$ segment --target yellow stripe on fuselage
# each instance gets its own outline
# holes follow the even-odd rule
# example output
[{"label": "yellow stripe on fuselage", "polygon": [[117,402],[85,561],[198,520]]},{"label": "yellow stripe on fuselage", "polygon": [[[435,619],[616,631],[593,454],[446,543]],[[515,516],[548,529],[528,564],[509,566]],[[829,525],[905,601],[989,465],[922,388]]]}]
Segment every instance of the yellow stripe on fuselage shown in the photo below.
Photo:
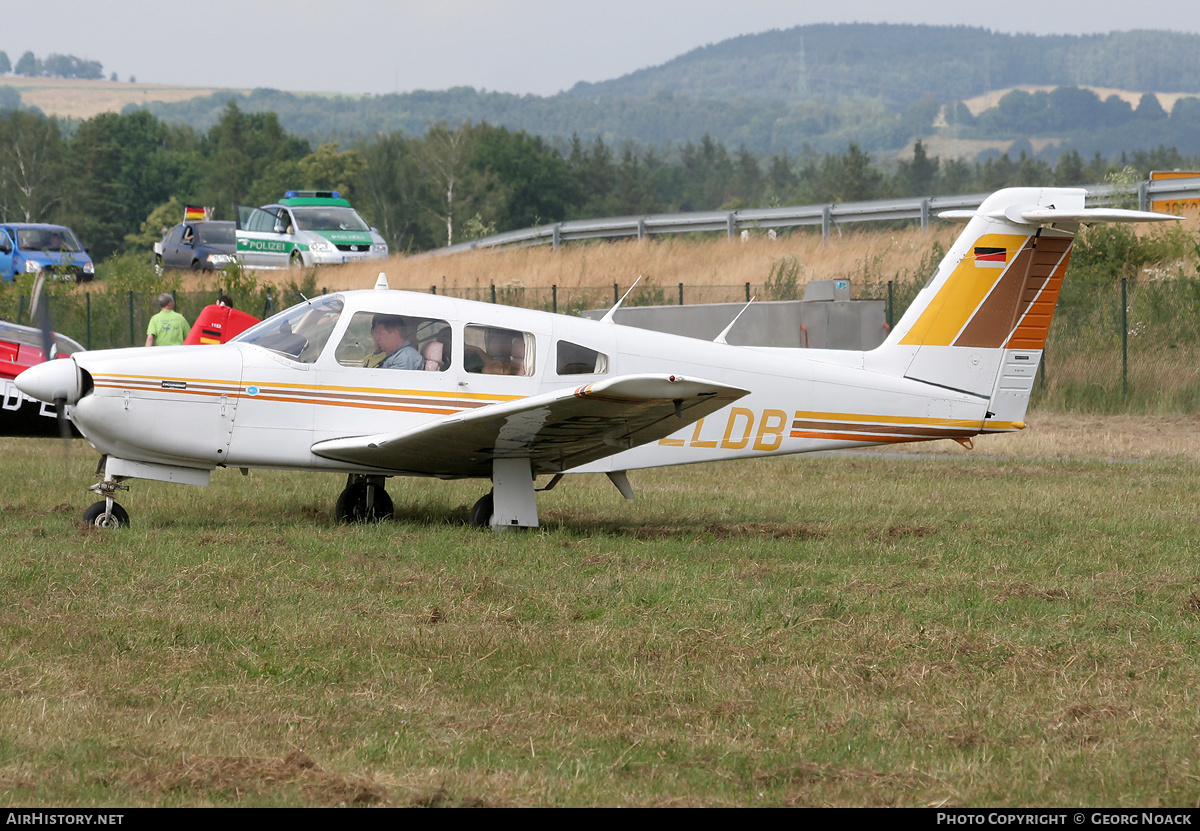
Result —
[{"label": "yellow stripe on fuselage", "polygon": [[519,399],[525,396],[461,392],[448,392],[426,389],[417,390],[370,387],[357,387],[249,381],[241,384],[237,380],[122,374],[105,374],[96,376],[97,381],[103,380],[105,387],[119,386],[121,381],[137,382],[142,389],[146,383],[159,384],[164,381],[191,384],[206,384],[232,386],[244,395],[246,388],[254,386],[264,389],[309,392],[317,394],[363,393],[493,402],[500,403]]},{"label": "yellow stripe on fuselage", "polygon": [[[226,379],[208,379],[116,374],[95,376],[94,386],[99,389],[128,389],[180,396],[197,396],[205,398],[224,396],[237,400],[301,404],[446,415],[451,415],[465,410],[519,399],[523,396],[425,390],[293,384],[269,382],[259,383],[241,383]],[[165,382],[181,386],[161,386]],[[247,392],[251,388],[257,388],[254,394]]]},{"label": "yellow stripe on fuselage", "polygon": [[897,426],[900,433],[904,427],[914,427],[937,428],[949,430],[972,430],[982,432],[1024,430],[1025,422],[1005,422],[990,420],[937,418],[933,417],[835,413],[804,411],[795,411],[793,426],[794,431],[804,427],[804,423],[819,423],[832,422],[843,424],[847,430],[878,425]]}]

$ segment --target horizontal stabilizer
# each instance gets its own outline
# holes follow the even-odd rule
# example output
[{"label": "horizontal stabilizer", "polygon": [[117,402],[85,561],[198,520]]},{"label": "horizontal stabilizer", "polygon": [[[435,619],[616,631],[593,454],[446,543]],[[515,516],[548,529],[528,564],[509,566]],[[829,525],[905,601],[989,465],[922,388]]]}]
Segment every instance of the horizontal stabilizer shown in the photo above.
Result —
[{"label": "horizontal stabilizer", "polygon": [[[1060,210],[1053,207],[1025,207],[1014,205],[1002,210],[982,214],[990,219],[1004,220],[1023,225],[1047,225],[1055,223],[1124,223],[1181,220],[1181,216],[1146,211],[1112,208],[1084,208]],[[970,209],[939,212],[938,217],[944,220],[966,222],[980,214]]]},{"label": "horizontal stabilizer", "polygon": [[1092,208],[1073,211],[1048,208],[1036,208],[1020,211],[1019,218],[1007,216],[1011,221],[1043,225],[1057,222],[1100,223],[1121,223],[1180,220],[1181,216],[1145,211],[1110,208]]},{"label": "horizontal stabilizer", "polygon": [[395,472],[447,477],[485,477],[491,475],[495,458],[530,458],[534,473],[560,472],[663,438],[748,394],[746,390],[714,382],[671,375],[629,375],[457,414],[405,432],[348,437],[314,443],[312,452],[321,457]]}]

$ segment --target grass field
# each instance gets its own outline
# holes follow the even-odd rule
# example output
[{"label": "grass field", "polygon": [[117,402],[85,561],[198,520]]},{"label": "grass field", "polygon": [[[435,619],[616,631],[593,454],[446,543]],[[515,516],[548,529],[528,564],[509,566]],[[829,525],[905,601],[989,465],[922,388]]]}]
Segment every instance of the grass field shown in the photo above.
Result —
[{"label": "grass field", "polygon": [[72,79],[41,77],[7,76],[0,80],[0,85],[12,87],[21,95],[21,103],[26,106],[35,106],[48,115],[68,118],[87,119],[105,112],[120,112],[130,104],[143,106],[152,102],[178,102],[219,92],[218,88],[187,87],[148,83],[125,82],[97,79]]},{"label": "grass field", "polygon": [[1034,415],[1026,435],[981,440],[975,454],[948,443],[922,446],[935,453],[872,453],[773,460],[633,473],[639,500],[625,503],[603,477],[572,478],[539,498],[545,528],[534,533],[482,534],[461,524],[483,484],[391,481],[400,520],[372,527],[338,527],[331,518],[338,477],[219,470],[208,490],[138,482],[124,499],[134,527],[110,534],[80,526],[95,458],[83,443],[4,440],[5,549],[0,558],[0,801],[9,806],[332,805],[610,805],[1195,806],[1200,798],[1200,573],[1194,540],[1200,491],[1195,419],[1089,419]]}]

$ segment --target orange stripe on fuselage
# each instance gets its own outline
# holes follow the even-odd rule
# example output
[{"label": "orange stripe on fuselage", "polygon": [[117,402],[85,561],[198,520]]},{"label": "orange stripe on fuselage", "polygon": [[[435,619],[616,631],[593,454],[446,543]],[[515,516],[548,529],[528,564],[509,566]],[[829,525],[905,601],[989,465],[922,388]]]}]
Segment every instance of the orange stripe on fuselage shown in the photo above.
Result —
[{"label": "orange stripe on fuselage", "polygon": [[[316,387],[288,384],[246,384],[208,379],[166,378],[155,376],[97,376],[93,386],[98,389],[131,390],[183,396],[214,397],[224,396],[233,401],[239,400],[289,403],[440,415],[452,415],[467,410],[518,399],[522,397],[477,393],[449,393],[431,390],[384,390],[366,387]],[[162,386],[163,381],[185,385],[181,388]],[[250,387],[258,387],[258,392],[251,396],[246,390]]]}]

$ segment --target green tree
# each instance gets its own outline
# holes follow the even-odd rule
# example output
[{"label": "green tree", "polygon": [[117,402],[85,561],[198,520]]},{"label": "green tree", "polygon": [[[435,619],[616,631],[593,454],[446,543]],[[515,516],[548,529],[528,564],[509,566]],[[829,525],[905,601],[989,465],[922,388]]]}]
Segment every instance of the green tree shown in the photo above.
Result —
[{"label": "green tree", "polygon": [[987,159],[983,166],[980,177],[983,191],[994,191],[1012,185],[1016,179],[1016,167],[1006,152],[1001,156]]},{"label": "green tree", "polygon": [[127,234],[124,240],[124,248],[128,251],[149,251],[155,243],[160,241],[170,228],[182,221],[184,212],[184,204],[172,195],[168,201],[154,208],[141,224],[138,232]]},{"label": "green tree", "polygon": [[612,151],[600,135],[595,138],[589,149],[585,150],[577,133],[572,138],[569,153],[566,160],[567,171],[572,183],[572,208],[568,214],[573,218],[593,218],[613,215],[620,212],[619,201],[616,196],[617,180],[617,171]]},{"label": "green tree", "polygon": [[493,201],[493,215],[482,217],[483,222],[504,229],[518,229],[565,218],[571,191],[571,184],[566,165],[560,154],[551,148],[539,137],[531,136],[522,131],[511,132],[507,128],[481,124],[475,131],[474,139],[475,147],[471,157],[471,166],[486,179],[493,182],[502,199]]},{"label": "green tree", "polygon": [[683,186],[680,196],[680,208],[686,211],[716,209],[732,197],[731,187],[734,165],[726,148],[706,132],[698,146],[687,142],[681,150],[681,158]]},{"label": "green tree", "polygon": [[438,244],[434,238],[424,236],[424,228],[420,221],[421,213],[421,176],[418,158],[419,141],[405,137],[399,130],[391,133],[378,135],[358,148],[364,163],[355,191],[365,197],[366,203],[360,206],[364,213],[379,229],[393,251],[404,251],[416,248],[429,248]]},{"label": "green tree", "polygon": [[245,113],[231,100],[217,122],[209,131],[201,143],[201,151],[204,157],[205,184],[201,191],[203,202],[215,207],[220,215],[229,218],[236,216],[237,205],[248,202],[256,182],[267,174],[272,165],[301,159],[311,151],[307,142],[284,131],[275,113]]},{"label": "green tree", "polygon": [[909,195],[920,196],[927,196],[934,195],[935,183],[938,175],[940,160],[936,157],[930,160],[922,141],[917,140],[914,145],[912,162],[903,161],[898,165],[897,176],[901,189]]},{"label": "green tree", "polygon": [[912,103],[900,116],[900,127],[905,138],[916,136],[924,136],[931,133],[934,120],[940,111],[941,107],[935,95],[927,93]]},{"label": "green tree", "polygon": [[1168,117],[1157,96],[1153,93],[1149,93],[1142,94],[1138,105],[1134,113],[1135,118],[1142,121],[1151,121],[1158,122],[1165,121]]},{"label": "green tree", "polygon": [[971,165],[961,159],[950,159],[943,165],[941,173],[941,188],[945,194],[958,194],[971,192],[975,187],[975,173]]},{"label": "green tree", "polygon": [[1072,150],[1060,156],[1054,170],[1054,185],[1062,187],[1069,187],[1078,186],[1086,183],[1087,175],[1083,161],[1078,151]]},{"label": "green tree", "polygon": [[105,113],[82,122],[69,142],[67,160],[72,184],[61,215],[87,243],[94,256],[102,259],[119,249],[126,235],[137,228],[153,207],[166,201],[179,190],[184,171],[191,167],[182,156],[168,151],[169,130],[163,123],[145,110],[125,114]]},{"label": "green tree", "polygon": [[832,183],[833,201],[842,202],[864,201],[879,198],[884,179],[883,174],[872,166],[871,159],[856,143],[850,142],[846,155],[838,159],[835,168],[835,179]]},{"label": "green tree", "polygon": [[6,52],[0,50],[0,74],[9,74],[12,70],[12,66]]},{"label": "green tree", "polygon": [[1017,168],[1015,185],[1023,187],[1033,187],[1047,185],[1053,183],[1053,174],[1049,166],[1046,162],[1034,159],[1022,152]]},{"label": "green tree", "polygon": [[432,126],[422,141],[418,155],[420,167],[425,181],[422,202],[428,217],[444,229],[444,234],[440,235],[446,246],[455,243],[455,223],[478,213],[485,224],[490,221],[495,211],[495,200],[504,198],[495,189],[497,176],[492,172],[480,169],[473,164],[478,130],[468,122],[453,129],[443,122]]},{"label": "green tree", "polygon": [[346,198],[351,200],[355,197],[354,185],[365,166],[365,162],[357,151],[351,149],[342,151],[338,142],[320,145],[315,151],[297,161],[298,168],[306,189],[337,190]]},{"label": "green tree", "polygon": [[271,162],[260,174],[247,195],[247,202],[256,205],[276,200],[289,190],[335,190],[350,201],[354,199],[353,188],[365,163],[355,150],[341,151],[338,142],[319,146],[316,151],[298,159],[288,159]]},{"label": "green tree", "polygon": [[616,199],[618,203],[618,215],[631,215],[657,212],[657,207],[653,181],[654,169],[643,160],[635,147],[631,144],[626,144],[622,149],[622,158],[617,170]]},{"label": "green tree", "polygon": [[7,221],[46,221],[62,199],[62,184],[64,147],[57,123],[38,114],[21,110],[0,113],[0,145],[7,150],[0,154],[0,215]]},{"label": "green tree", "polygon": [[780,205],[791,201],[799,184],[799,180],[786,150],[783,150],[772,158],[766,175],[767,187],[767,197],[773,204]]},{"label": "green tree", "polygon": [[17,62],[14,71],[15,75],[30,76],[39,76],[41,73],[41,63],[31,51],[26,51]]},{"label": "green tree", "polygon": [[756,157],[743,144],[734,158],[734,167],[729,186],[730,194],[733,198],[741,200],[744,205],[759,205],[763,198],[765,187],[765,179]]}]

